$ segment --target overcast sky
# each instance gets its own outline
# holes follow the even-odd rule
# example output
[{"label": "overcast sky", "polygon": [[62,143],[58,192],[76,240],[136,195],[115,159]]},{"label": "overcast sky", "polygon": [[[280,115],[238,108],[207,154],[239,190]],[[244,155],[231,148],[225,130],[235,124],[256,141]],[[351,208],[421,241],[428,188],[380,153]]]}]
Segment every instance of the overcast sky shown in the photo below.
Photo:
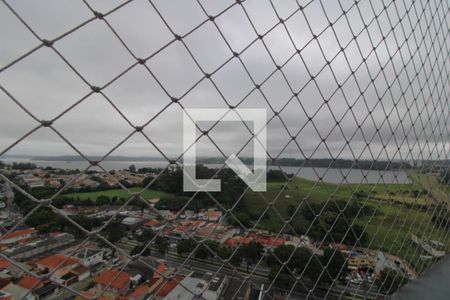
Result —
[{"label": "overcast sky", "polygon": [[[65,58],[67,63],[51,48],[43,47],[2,71],[0,75],[0,85],[37,118],[44,120],[52,119],[91,92],[90,88],[79,75],[92,86],[103,86],[133,65],[136,61],[130,51],[137,57],[151,57],[144,66],[136,65],[102,91],[131,123],[140,126],[152,120],[143,130],[147,137],[167,156],[175,157],[182,153],[182,108],[223,108],[238,104],[242,108],[267,108],[267,151],[273,156],[300,158],[304,155],[325,158],[332,156],[411,160],[410,149],[414,158],[449,158],[449,119],[450,71],[448,30],[450,23],[447,1],[396,1],[384,11],[382,1],[361,1],[356,7],[353,1],[315,1],[300,10],[301,1],[285,0],[248,0],[230,7],[236,1],[192,0],[161,0],[157,1],[135,0],[104,17],[118,36],[100,19],[94,20],[56,41],[53,47]],[[103,95],[93,94],[54,122],[54,127],[85,155],[103,155],[134,131]],[[48,1],[16,0],[7,1],[12,8],[41,39],[52,40],[92,18],[92,9],[105,14],[124,1],[90,1],[58,0]],[[39,40],[22,24],[6,5],[0,3],[0,64],[2,68],[40,44]],[[0,91],[0,152],[4,150],[37,125],[4,91]],[[3,154],[58,155],[76,154],[65,142],[48,128],[42,128]],[[251,136],[242,123],[221,123],[209,133],[215,143],[227,155],[238,152]],[[160,156],[157,150],[138,132],[111,155],[144,156]],[[198,149],[201,156],[220,156],[219,150],[203,137]],[[250,143],[243,152],[244,157],[250,155],[252,147]],[[183,36],[184,44],[174,40],[174,33]],[[181,98],[178,104],[170,102],[170,97]],[[207,21],[207,15],[217,16],[213,21]],[[233,51],[240,53],[240,60],[233,56]],[[208,80],[203,73],[214,73]],[[69,67],[68,63],[77,70],[79,76]],[[264,39],[255,41],[259,33]],[[345,139],[352,140],[346,147]],[[279,17],[286,21],[280,25]],[[162,86],[152,77],[150,70]],[[255,90],[255,83],[262,86]],[[370,150],[365,146],[370,141]]]}]

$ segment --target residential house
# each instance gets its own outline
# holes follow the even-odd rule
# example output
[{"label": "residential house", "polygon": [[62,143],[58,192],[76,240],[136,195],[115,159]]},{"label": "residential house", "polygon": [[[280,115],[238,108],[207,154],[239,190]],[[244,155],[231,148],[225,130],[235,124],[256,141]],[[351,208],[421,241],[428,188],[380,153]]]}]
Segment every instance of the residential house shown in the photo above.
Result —
[{"label": "residential house", "polygon": [[44,282],[37,278],[31,275],[26,275],[19,279],[19,280],[16,284],[21,287],[28,290],[35,288],[39,288],[43,286],[44,284]]},{"label": "residential house", "polygon": [[55,254],[57,255],[52,255],[39,260],[34,264],[39,271],[54,272],[51,276],[52,279],[59,279],[68,273],[73,269],[79,266],[78,260],[74,258],[65,256],[60,254]]},{"label": "residential house", "polygon": [[23,300],[21,299],[28,300],[34,300],[35,296],[31,293],[29,293],[29,289],[24,288],[18,285],[11,283],[1,289],[1,292],[4,293],[11,295],[11,296],[10,300]]},{"label": "residential house", "polygon": [[103,261],[104,250],[98,249],[88,248],[84,248],[77,252],[76,257],[81,264],[86,267],[90,267],[95,265]]},{"label": "residential house", "polygon": [[118,295],[124,296],[129,293],[130,285],[130,275],[127,273],[114,270],[104,270],[99,276],[95,278],[96,288],[99,292],[105,290]]},{"label": "residential house", "polygon": [[30,239],[35,238],[38,236],[38,231],[34,228],[26,228],[28,229],[23,229],[14,231],[10,233],[7,233],[1,236],[0,237],[0,245],[6,245],[15,243]]}]

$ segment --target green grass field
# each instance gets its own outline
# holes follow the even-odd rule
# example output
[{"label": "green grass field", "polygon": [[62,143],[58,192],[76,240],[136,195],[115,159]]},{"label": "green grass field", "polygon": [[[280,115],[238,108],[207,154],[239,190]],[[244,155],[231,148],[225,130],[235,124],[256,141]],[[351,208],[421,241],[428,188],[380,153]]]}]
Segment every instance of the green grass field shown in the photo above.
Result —
[{"label": "green grass field", "polygon": [[[374,198],[386,203],[389,208],[393,201],[395,205],[403,203],[421,205],[428,205],[432,203],[430,199],[423,195],[416,197],[410,193],[418,188],[415,184],[395,184],[391,185],[373,184],[347,184],[339,185],[328,183],[319,183],[300,178],[295,178],[292,182],[288,184],[284,190],[281,190],[284,184],[277,182],[269,182],[267,186],[267,191],[259,194],[248,191],[245,197],[245,201],[248,207],[251,207],[252,211],[255,215],[262,213],[269,202],[277,199],[274,206],[279,211],[282,216],[286,216],[290,213],[286,210],[288,206],[292,206],[297,207],[302,200],[317,203],[321,203],[330,199],[347,201],[356,198],[351,196],[355,192],[363,193],[359,201],[364,202],[367,198],[370,200]],[[266,218],[262,224],[271,227],[270,218]],[[369,199],[366,195],[370,195]]]},{"label": "green grass field", "polygon": [[[89,198],[93,200],[102,195],[110,197],[110,198],[115,196],[120,199],[121,198],[127,199],[131,195],[123,189],[112,189],[110,190],[90,192],[83,192],[66,194],[66,196],[73,197],[78,197],[81,199],[87,199]],[[147,200],[154,198],[159,198],[164,196],[168,196],[169,194],[159,191],[146,189],[142,194],[142,197]],[[143,189],[139,187],[130,188],[130,191],[135,192],[139,192]]]},{"label": "green grass field", "polygon": [[[368,237],[367,246],[373,249],[382,249],[407,260],[415,267],[421,268],[422,262],[418,259],[419,255],[427,255],[420,248],[415,251],[416,245],[411,243],[411,234],[422,235],[426,236],[430,239],[434,239],[444,243],[450,249],[450,239],[444,230],[438,228],[432,224],[431,217],[433,208],[431,199],[421,195],[414,197],[410,192],[422,188],[414,181],[410,184],[376,185],[370,184],[358,185],[352,184],[339,186],[334,184],[324,183],[318,183],[299,178],[295,178],[284,191],[280,190],[283,184],[274,182],[268,183],[268,191],[260,194],[249,192],[245,195],[244,200],[247,207],[251,207],[251,216],[259,216],[271,201],[276,200],[274,206],[278,212],[273,209],[269,209],[259,223],[258,227],[278,232],[283,224],[279,214],[283,218],[289,217],[292,212],[292,207],[297,207],[301,202],[316,203],[322,203],[330,199],[349,201],[356,201],[361,205],[369,206],[376,210],[374,215],[360,215],[355,223],[364,227]],[[368,200],[366,196],[358,198],[352,198],[352,192],[359,191],[371,196]]]},{"label": "green grass field", "polygon": [[420,173],[413,171],[409,171],[408,174],[409,177],[416,186],[419,186],[427,191],[436,199],[441,202],[445,203],[450,204],[450,187],[446,186],[441,184],[436,176],[425,174]]}]

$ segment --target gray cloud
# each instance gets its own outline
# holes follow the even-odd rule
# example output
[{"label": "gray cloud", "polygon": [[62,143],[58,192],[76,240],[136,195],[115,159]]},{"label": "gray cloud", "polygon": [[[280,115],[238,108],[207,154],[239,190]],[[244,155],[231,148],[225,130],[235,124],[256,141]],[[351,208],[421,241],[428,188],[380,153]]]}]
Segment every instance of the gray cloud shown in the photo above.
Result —
[{"label": "gray cloud", "polygon": [[[407,8],[421,9],[420,5],[407,2],[391,4],[386,11],[377,3],[362,0],[357,6],[330,1],[315,1],[292,15],[298,8],[296,1],[271,1],[265,1],[247,0],[243,4],[251,23],[242,8],[237,4],[222,12],[235,1],[200,1],[201,6],[195,1],[153,1],[154,5],[169,26],[169,30],[149,2],[135,0],[107,16],[107,20],[128,49],[102,20],[95,20],[55,42],[54,46],[90,85],[103,86],[134,63],[133,55],[144,59],[173,40],[173,33],[186,36],[183,40],[191,53],[177,40],[155,55],[143,66],[137,65],[102,91],[134,125],[141,125],[155,118],[143,131],[167,156],[179,156],[182,151],[182,108],[221,108],[240,103],[241,108],[267,108],[269,120],[279,112],[268,124],[268,152],[273,156],[289,157],[303,158],[302,153],[319,157],[338,156],[344,158],[361,157],[366,158],[398,159],[402,157],[448,158],[449,134],[448,34],[446,30],[445,7],[435,7],[433,3],[422,17],[413,14],[403,17]],[[43,47],[0,73],[0,84],[38,119],[52,119],[91,91],[90,87],[51,49]],[[103,155],[134,130],[102,95],[93,94],[53,124],[74,146],[87,155]],[[80,1],[24,1],[10,2],[11,6],[41,38],[54,39],[92,17],[91,10]],[[40,43],[2,3],[0,37],[3,42],[0,51],[0,65],[5,66]],[[0,152],[38,124],[5,94],[0,92]],[[75,153],[50,130],[43,128],[4,154],[62,155]],[[242,124],[222,124],[211,132],[211,136],[226,154],[238,151],[249,136]],[[118,155],[155,156],[159,153],[142,135],[136,134],[112,154]],[[124,1],[87,1],[93,9],[105,13]],[[213,145],[204,141],[199,148],[203,155],[219,155]],[[207,15],[218,15],[216,22],[218,30],[210,20],[192,32],[193,28],[207,19]],[[263,39],[254,41],[257,37],[252,24],[260,35],[278,24]],[[161,112],[171,101],[169,97],[182,97],[179,104],[174,103]],[[239,60],[233,57],[233,51],[242,52]],[[212,74],[211,79],[202,79],[204,72]],[[279,24],[278,16],[291,19]],[[364,147],[370,142],[372,154]],[[255,91],[253,81],[262,86]],[[282,72],[276,71],[277,65],[283,66]],[[290,136],[297,135],[296,145]],[[309,84],[310,72],[315,78]],[[352,139],[347,147],[344,139]],[[251,143],[244,153],[250,153]],[[318,39],[310,42],[314,34]],[[326,147],[321,138],[326,138]]]}]

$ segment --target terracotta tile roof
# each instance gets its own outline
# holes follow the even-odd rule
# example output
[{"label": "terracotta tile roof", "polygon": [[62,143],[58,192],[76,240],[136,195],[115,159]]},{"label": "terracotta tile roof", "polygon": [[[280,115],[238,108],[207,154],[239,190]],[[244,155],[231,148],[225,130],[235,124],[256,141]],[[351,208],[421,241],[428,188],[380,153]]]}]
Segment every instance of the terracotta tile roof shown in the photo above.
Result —
[{"label": "terracotta tile roof", "polygon": [[30,238],[26,238],[18,240],[17,243],[21,244],[25,244],[35,240],[38,238],[36,237],[28,237]]},{"label": "terracotta tile roof", "polygon": [[38,231],[34,228],[29,228],[25,229],[19,230],[9,233],[5,234],[1,236],[1,240],[17,237],[22,235],[31,234],[36,232]]},{"label": "terracotta tile roof", "polygon": [[46,267],[50,269],[53,269],[57,267],[62,267],[75,264],[79,262],[75,259],[70,257],[67,260],[67,257],[63,255],[59,254],[49,256],[37,261],[36,264]]},{"label": "terracotta tile roof", "polygon": [[248,237],[234,237],[232,238],[228,238],[225,242],[225,244],[229,246],[233,246],[233,247],[239,244],[243,244],[245,245],[251,243],[252,239]]},{"label": "terracotta tile roof", "polygon": [[162,281],[161,277],[153,277],[149,280],[148,285],[149,287],[153,287],[152,286],[157,284],[161,279]]},{"label": "terracotta tile roof", "polygon": [[153,272],[153,277],[161,277],[161,274],[166,270],[166,266],[162,261],[156,268],[154,274]]},{"label": "terracotta tile roof", "polygon": [[285,243],[285,239],[278,237],[279,238],[273,237],[257,237],[256,240],[256,242],[260,243],[260,244],[268,246],[277,247],[284,244]]},{"label": "terracotta tile roof", "polygon": [[221,216],[221,212],[215,211],[206,211],[205,213],[204,211],[204,216],[210,218],[219,218]]},{"label": "terracotta tile roof", "polygon": [[152,227],[157,225],[161,223],[159,221],[155,219],[152,219],[148,221],[143,225],[147,227]]},{"label": "terracotta tile roof", "polygon": [[28,290],[41,285],[42,283],[39,279],[33,276],[29,275],[26,275],[20,279],[16,284]]},{"label": "terracotta tile roof", "polygon": [[11,264],[10,262],[5,259],[0,259],[0,269],[4,269],[8,268]]},{"label": "terracotta tile roof", "polygon": [[[114,270],[104,270],[96,279],[95,277],[95,282],[102,285],[107,286],[109,285],[112,287],[119,289],[123,288],[124,285],[130,280],[130,276],[129,274],[125,272],[121,272]],[[110,284],[112,282],[111,286]]]},{"label": "terracotta tile roof", "polygon": [[135,289],[125,297],[123,298],[128,299],[133,299],[139,298],[143,296],[148,292],[149,288],[148,284],[142,284],[138,286]]},{"label": "terracotta tile roof", "polygon": [[8,285],[11,281],[9,279],[1,278],[0,279],[0,289],[1,289]]},{"label": "terracotta tile roof", "polygon": [[78,296],[74,299],[77,300],[86,300],[87,297],[87,299],[96,297],[97,300],[109,300],[104,296],[98,296],[94,293],[89,291],[86,291],[81,293],[81,294],[83,297]]},{"label": "terracotta tile roof", "polygon": [[205,222],[201,220],[197,220],[193,222],[192,227],[194,227],[194,228],[202,226]]},{"label": "terracotta tile roof", "polygon": [[175,277],[174,278],[169,280],[169,281],[166,280],[161,283],[154,291],[155,292],[151,294],[154,294],[159,297],[164,297],[168,295],[184,278],[184,276],[180,275],[175,275]]},{"label": "terracotta tile roof", "polygon": [[82,265],[78,265],[77,267],[73,268],[73,272],[79,275],[80,274],[82,274],[88,272],[89,270],[88,268]]}]

